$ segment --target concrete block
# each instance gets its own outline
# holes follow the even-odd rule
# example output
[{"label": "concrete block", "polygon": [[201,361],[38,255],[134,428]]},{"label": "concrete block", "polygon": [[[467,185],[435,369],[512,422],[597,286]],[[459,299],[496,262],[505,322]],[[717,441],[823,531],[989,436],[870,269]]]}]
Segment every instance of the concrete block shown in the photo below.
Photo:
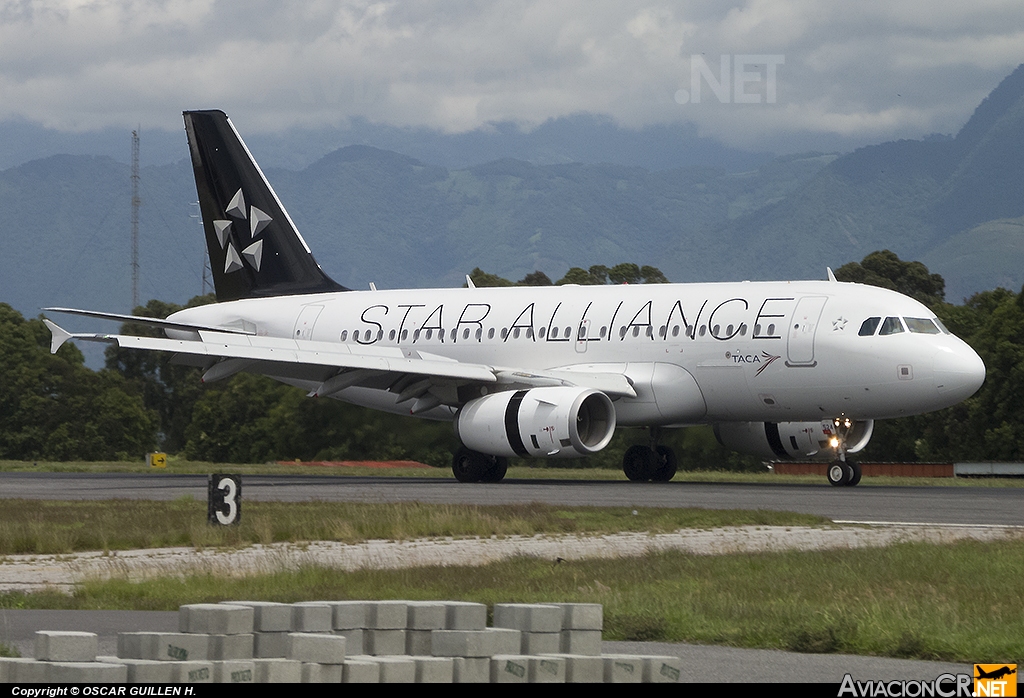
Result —
[{"label": "concrete block", "polygon": [[643,661],[643,683],[679,683],[682,671],[682,658],[673,656],[644,656]]},{"label": "concrete block", "polygon": [[602,632],[598,630],[563,630],[560,634],[560,653],[591,656],[600,656],[602,647]]},{"label": "concrete block", "polygon": [[521,655],[511,655],[501,654],[490,658],[490,683],[499,683],[503,684],[512,683],[525,684],[529,682],[529,675],[528,658]]},{"label": "concrete block", "polygon": [[346,638],[331,634],[291,633],[288,636],[288,645],[287,658],[293,660],[306,663],[331,664],[340,664],[345,660]]},{"label": "concrete block", "polygon": [[560,632],[562,628],[562,620],[563,612],[562,608],[556,605],[530,604],[495,604],[493,626],[497,628],[510,628],[528,632]]},{"label": "concrete block", "polygon": [[490,657],[469,658],[467,657],[453,657],[453,679],[455,683],[490,683]]},{"label": "concrete block", "polygon": [[380,667],[380,683],[415,683],[416,679],[416,663],[411,657],[401,656],[379,656],[374,658],[378,663]]},{"label": "concrete block", "polygon": [[36,660],[32,658],[0,658],[0,663],[6,676],[3,683],[45,683],[49,681],[48,667],[50,663]]},{"label": "concrete block", "polygon": [[418,601],[410,601],[407,605],[407,619],[405,627],[409,630],[429,630],[446,629],[447,609],[444,603],[440,602]]},{"label": "concrete block", "polygon": [[292,604],[292,632],[330,633],[332,629],[333,610],[329,604],[322,602],[301,602]]},{"label": "concrete block", "polygon": [[213,634],[219,635],[252,634],[254,627],[254,609],[250,606],[239,606],[223,604],[188,604],[179,607],[179,632],[186,633]]},{"label": "concrete block", "polygon": [[334,629],[333,634],[346,638],[346,654],[361,655],[366,653],[364,647],[364,631],[361,627],[357,629]]},{"label": "concrete block", "polygon": [[78,683],[98,684],[125,683],[127,679],[127,667],[121,664],[103,663],[92,661],[85,662],[51,662],[47,671],[47,683]]},{"label": "concrete block", "polygon": [[528,658],[529,683],[566,683],[567,668],[565,659],[557,656],[532,656]]},{"label": "concrete block", "polygon": [[213,683],[214,677],[213,663],[209,661],[191,661],[182,661],[174,663],[174,683]]},{"label": "concrete block", "polygon": [[479,603],[450,601],[445,603],[446,609],[446,630],[482,630],[486,627],[487,617],[487,606]]},{"label": "concrete block", "polygon": [[557,632],[523,632],[521,640],[520,652],[525,655],[552,654],[556,654],[560,653],[561,634]]},{"label": "concrete block", "polygon": [[370,657],[364,656],[358,656],[356,657],[348,657],[342,665],[342,683],[355,683],[359,684],[370,683],[380,683],[380,665]]},{"label": "concrete block", "polygon": [[253,661],[230,660],[230,661],[213,661],[214,675],[213,681],[216,683],[254,683],[255,679],[255,669]]},{"label": "concrete block", "polygon": [[361,601],[334,601],[328,602],[332,609],[332,628],[337,630],[363,629],[367,627],[367,602]]},{"label": "concrete block", "polygon": [[453,683],[454,677],[454,662],[452,657],[439,657],[419,656],[413,658],[416,668],[415,683]]},{"label": "concrete block", "polygon": [[565,660],[565,683],[602,683],[604,676],[604,659],[599,656],[586,656],[562,654],[551,655]]},{"label": "concrete block", "polygon": [[245,660],[251,660],[254,656],[254,634],[235,634],[233,635],[209,635],[208,659],[216,661]]},{"label": "concrete block", "polygon": [[134,684],[142,683],[165,684],[173,682],[174,673],[174,663],[155,660],[135,659],[104,656],[98,656],[97,661],[107,663],[123,664],[127,671],[127,683]]},{"label": "concrete block", "polygon": [[628,655],[604,655],[604,683],[641,683],[643,678],[643,657]]},{"label": "concrete block", "polygon": [[491,657],[496,653],[495,636],[486,630],[438,630],[432,631],[431,643],[433,656],[452,657]]},{"label": "concrete block", "polygon": [[364,652],[368,655],[376,656],[389,655],[401,655],[405,653],[406,647],[406,631],[402,629],[383,630],[377,629],[365,629],[364,634]]},{"label": "concrete block", "polygon": [[228,601],[222,603],[226,605],[239,606],[247,606],[253,609],[254,618],[253,631],[258,632],[291,632],[292,609],[290,604],[258,601]]},{"label": "concrete block", "polygon": [[486,628],[483,632],[490,634],[493,638],[494,647],[495,649],[494,654],[506,654],[510,655],[521,654],[522,637],[522,632],[518,630],[502,628]]},{"label": "concrete block", "polygon": [[87,632],[59,631],[37,631],[35,635],[35,659],[43,661],[72,662],[92,662],[96,660],[98,644],[96,634]]},{"label": "concrete block", "polygon": [[118,657],[133,659],[145,659],[167,661],[191,661],[207,659],[209,641],[207,635],[197,634],[142,632],[137,633],[118,633]]},{"label": "concrete block", "polygon": [[253,639],[253,658],[283,658],[287,655],[288,647],[288,638],[289,632],[259,632],[254,634]]},{"label": "concrete block", "polygon": [[406,630],[406,639],[405,654],[412,656],[432,656],[431,630]]},{"label": "concrete block", "polygon": [[338,664],[303,663],[301,683],[319,683],[337,684],[342,682],[343,672],[343,664]]},{"label": "concrete block", "polygon": [[253,660],[255,676],[255,683],[300,683],[302,675],[302,663],[288,659],[272,658],[258,658]]},{"label": "concrete block", "polygon": [[583,603],[553,603],[563,609],[562,630],[595,630],[599,631],[603,629],[603,608],[601,604]]},{"label": "concrete block", "polygon": [[408,614],[408,601],[388,600],[367,602],[366,628],[380,630],[402,630],[406,629]]}]

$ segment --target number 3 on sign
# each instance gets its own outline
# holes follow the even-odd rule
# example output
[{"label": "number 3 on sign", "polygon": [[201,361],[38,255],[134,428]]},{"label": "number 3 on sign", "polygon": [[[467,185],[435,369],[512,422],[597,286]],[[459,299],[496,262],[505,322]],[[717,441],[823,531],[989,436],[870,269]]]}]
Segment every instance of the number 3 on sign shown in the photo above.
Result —
[{"label": "number 3 on sign", "polygon": [[214,474],[209,476],[208,483],[208,523],[215,525],[235,525],[239,523],[240,519],[241,491],[241,475]]}]

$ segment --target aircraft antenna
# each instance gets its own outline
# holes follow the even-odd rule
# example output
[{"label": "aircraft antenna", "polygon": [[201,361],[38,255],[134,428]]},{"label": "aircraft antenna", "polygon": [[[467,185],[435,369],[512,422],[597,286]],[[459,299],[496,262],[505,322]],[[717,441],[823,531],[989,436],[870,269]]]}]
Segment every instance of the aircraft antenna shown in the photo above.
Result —
[{"label": "aircraft antenna", "polygon": [[131,228],[132,250],[132,302],[131,313],[139,304],[139,232],[138,228],[140,199],[139,192],[139,129],[132,131],[131,189]]}]

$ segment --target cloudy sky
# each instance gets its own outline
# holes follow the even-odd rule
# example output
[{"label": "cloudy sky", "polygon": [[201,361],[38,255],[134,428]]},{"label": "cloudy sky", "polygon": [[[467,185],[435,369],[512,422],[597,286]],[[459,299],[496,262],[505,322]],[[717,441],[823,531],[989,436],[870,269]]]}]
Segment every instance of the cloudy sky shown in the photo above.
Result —
[{"label": "cloudy sky", "polygon": [[606,116],[625,128],[693,123],[701,133],[735,147],[784,152],[837,143],[845,146],[956,131],[988,92],[1024,59],[1024,4],[1017,0],[684,0],[677,2],[615,2],[603,0],[429,0],[367,3],[359,0],[0,0],[0,122],[25,122],[76,133],[113,127],[179,130],[181,109],[222,107],[245,132],[272,133],[292,128],[345,127],[352,118],[399,127],[422,127],[459,134],[509,121],[527,130],[549,119],[582,113]]}]

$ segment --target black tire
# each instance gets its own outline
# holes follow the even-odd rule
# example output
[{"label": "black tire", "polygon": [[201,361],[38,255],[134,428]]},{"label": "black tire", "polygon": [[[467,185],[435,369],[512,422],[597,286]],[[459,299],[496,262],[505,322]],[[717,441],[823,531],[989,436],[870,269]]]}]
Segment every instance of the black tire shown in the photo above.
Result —
[{"label": "black tire", "polygon": [[643,445],[635,445],[627,449],[623,457],[623,471],[628,479],[635,482],[645,482],[650,480],[654,475],[658,465],[658,458],[653,450]]},{"label": "black tire", "polygon": [[852,474],[848,486],[856,486],[861,481],[862,471],[860,464],[854,461],[847,461],[847,466],[851,468]]},{"label": "black tire", "polygon": [[673,450],[666,446],[660,445],[656,447],[655,452],[657,459],[657,466],[651,480],[657,482],[668,482],[673,478],[677,471],[678,460]]},{"label": "black tire", "polygon": [[508,459],[504,457],[495,457],[491,457],[492,462],[480,478],[479,482],[494,483],[499,482],[506,476],[508,465]]},{"label": "black tire", "polygon": [[834,486],[847,486],[853,474],[852,468],[842,461],[837,460],[830,463],[827,468],[827,477],[830,484]]},{"label": "black tire", "polygon": [[485,455],[471,450],[462,446],[453,456],[452,470],[455,477],[459,482],[470,483],[480,481],[486,471],[489,464]]}]

